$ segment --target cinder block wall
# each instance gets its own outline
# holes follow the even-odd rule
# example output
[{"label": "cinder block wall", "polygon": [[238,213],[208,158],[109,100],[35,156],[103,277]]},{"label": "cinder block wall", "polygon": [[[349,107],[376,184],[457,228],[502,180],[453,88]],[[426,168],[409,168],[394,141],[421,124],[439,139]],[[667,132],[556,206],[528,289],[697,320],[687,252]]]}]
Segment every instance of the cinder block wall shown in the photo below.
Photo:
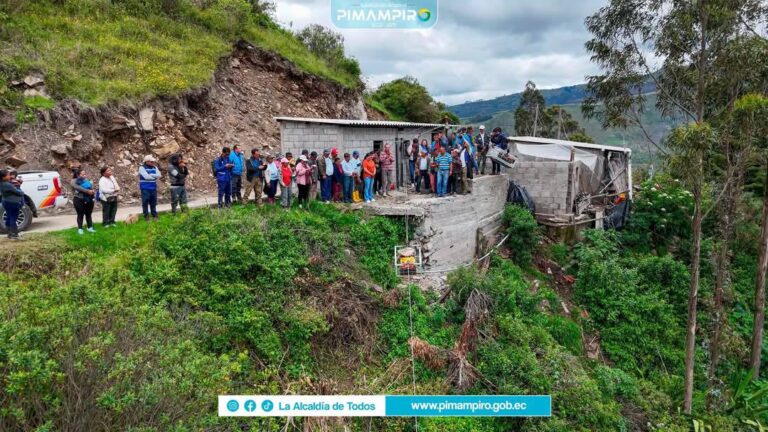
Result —
[{"label": "cinder block wall", "polygon": [[324,148],[340,147],[342,134],[339,126],[335,125],[319,124],[308,124],[297,122],[288,122],[284,121],[280,122],[281,128],[281,153],[292,152],[294,156],[298,157],[303,149],[308,149],[310,152],[314,150],[320,154]]},{"label": "cinder block wall", "polygon": [[528,162],[518,161],[506,172],[515,182],[525,187],[536,205],[536,213],[563,215],[572,213],[568,208],[567,201],[569,183],[569,162],[565,161],[549,162]]}]

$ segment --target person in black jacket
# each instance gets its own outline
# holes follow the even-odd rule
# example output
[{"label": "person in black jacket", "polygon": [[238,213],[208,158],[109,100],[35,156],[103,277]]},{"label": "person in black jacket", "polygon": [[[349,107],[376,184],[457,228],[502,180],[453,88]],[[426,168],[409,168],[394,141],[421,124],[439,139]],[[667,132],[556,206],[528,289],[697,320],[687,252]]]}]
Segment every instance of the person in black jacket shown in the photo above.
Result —
[{"label": "person in black jacket", "polygon": [[170,157],[168,169],[170,184],[172,214],[175,215],[177,206],[179,206],[181,211],[183,212],[187,211],[187,196],[185,184],[189,172],[185,162],[181,154],[175,154]]},{"label": "person in black jacket", "polygon": [[247,204],[250,198],[251,191],[253,190],[255,197],[254,201],[256,205],[262,205],[262,199],[264,171],[266,168],[266,162],[262,159],[258,149],[255,148],[251,150],[251,157],[245,161],[246,171],[246,178],[247,182],[243,198],[245,203]]},{"label": "person in black jacket", "polygon": [[4,221],[7,233],[8,239],[20,239],[17,223],[18,216],[24,204],[24,193],[15,185],[11,181],[11,175],[9,171],[5,170],[0,170],[0,193],[2,197],[2,204],[5,214]]}]

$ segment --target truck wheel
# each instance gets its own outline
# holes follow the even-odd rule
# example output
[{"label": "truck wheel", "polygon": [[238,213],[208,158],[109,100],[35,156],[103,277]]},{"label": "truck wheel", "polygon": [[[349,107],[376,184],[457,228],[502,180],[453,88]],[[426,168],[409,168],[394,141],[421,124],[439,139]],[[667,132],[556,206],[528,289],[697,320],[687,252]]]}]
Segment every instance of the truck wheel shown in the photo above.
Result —
[{"label": "truck wheel", "polygon": [[[25,231],[29,227],[31,223],[33,218],[33,214],[31,210],[28,205],[24,205],[21,210],[17,219],[17,225],[20,231]],[[6,234],[7,232],[4,221],[5,221],[5,210],[0,207],[0,233]]]}]

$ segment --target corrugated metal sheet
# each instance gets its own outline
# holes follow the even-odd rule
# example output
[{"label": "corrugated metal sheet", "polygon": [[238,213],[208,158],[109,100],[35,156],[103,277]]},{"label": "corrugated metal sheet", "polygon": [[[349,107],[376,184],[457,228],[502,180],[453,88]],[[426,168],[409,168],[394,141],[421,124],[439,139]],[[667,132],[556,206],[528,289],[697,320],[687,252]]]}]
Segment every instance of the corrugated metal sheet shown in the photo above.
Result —
[{"label": "corrugated metal sheet", "polygon": [[[348,126],[377,127],[415,127],[417,128],[430,127],[438,128],[446,126],[442,124],[418,123],[391,121],[372,121],[348,119],[332,119],[310,118],[278,117],[274,117],[274,120],[279,122],[283,121],[313,123],[330,124]],[[459,127],[456,125],[446,125],[449,127]]]}]

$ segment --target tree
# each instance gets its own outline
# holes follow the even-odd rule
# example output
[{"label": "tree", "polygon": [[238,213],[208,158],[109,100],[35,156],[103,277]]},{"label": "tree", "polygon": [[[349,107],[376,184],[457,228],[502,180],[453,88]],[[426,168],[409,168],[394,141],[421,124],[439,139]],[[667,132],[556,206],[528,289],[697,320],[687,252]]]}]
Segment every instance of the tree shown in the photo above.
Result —
[{"label": "tree", "polygon": [[[730,42],[748,32],[745,20],[751,25],[759,22],[760,15],[748,11],[761,8],[760,0],[698,0],[687,2],[671,0],[611,0],[610,4],[586,19],[586,24],[593,37],[586,45],[592,56],[592,60],[600,65],[604,73],[588,79],[589,96],[582,107],[586,117],[599,117],[604,127],[635,125],[642,127],[640,120],[645,102],[644,90],[650,80],[657,90],[657,107],[668,117],[682,116],[696,123],[694,129],[681,131],[669,148],[680,153],[673,157],[690,162],[684,173],[697,172],[704,176],[707,152],[689,140],[690,135],[709,139],[717,134],[706,132],[712,129],[705,122],[729,108],[718,94],[720,86],[716,84],[723,74],[716,61],[726,56]],[[705,179],[700,177],[691,182],[694,195],[694,214],[692,220],[691,271],[685,363],[685,379],[683,409],[686,414],[691,412],[693,392],[693,374],[701,246],[702,196]],[[745,90],[736,88],[731,96],[738,97]],[[657,70],[652,59],[660,59],[661,67]],[[730,69],[743,66],[729,64]],[[667,152],[655,143],[661,151]]]},{"label": "tree", "polygon": [[520,136],[536,136],[541,131],[540,127],[545,107],[545,99],[532,81],[528,81],[522,94],[519,105],[514,114],[515,124],[515,133]]},{"label": "tree", "polygon": [[314,54],[332,64],[336,64],[340,60],[344,58],[344,39],[342,35],[330,29],[318,24],[310,24],[296,34],[297,38]]},{"label": "tree", "polygon": [[[758,160],[763,169],[768,173],[768,98],[762,95],[752,94],[739,99],[736,104],[733,115],[734,119],[734,128],[740,141],[746,146],[752,146],[758,153]],[[759,244],[758,265],[755,286],[754,320],[750,360],[750,366],[753,371],[753,375],[756,379],[760,373],[764,323],[765,319],[765,293],[766,273],[768,269],[768,175],[766,176],[766,186],[764,190],[761,229]]]},{"label": "tree", "polygon": [[587,135],[585,131],[571,115],[561,107],[557,105],[547,108],[545,99],[534,83],[529,80],[522,94],[518,108],[514,111],[515,133],[522,136],[535,136],[568,140],[574,140],[584,142],[593,142],[592,138]]},{"label": "tree", "polygon": [[371,94],[371,98],[383,105],[387,111],[398,118],[408,121],[429,123],[441,121],[443,120],[437,104],[433,99],[425,87],[419,83],[416,79],[410,76],[406,76],[381,85]]}]

